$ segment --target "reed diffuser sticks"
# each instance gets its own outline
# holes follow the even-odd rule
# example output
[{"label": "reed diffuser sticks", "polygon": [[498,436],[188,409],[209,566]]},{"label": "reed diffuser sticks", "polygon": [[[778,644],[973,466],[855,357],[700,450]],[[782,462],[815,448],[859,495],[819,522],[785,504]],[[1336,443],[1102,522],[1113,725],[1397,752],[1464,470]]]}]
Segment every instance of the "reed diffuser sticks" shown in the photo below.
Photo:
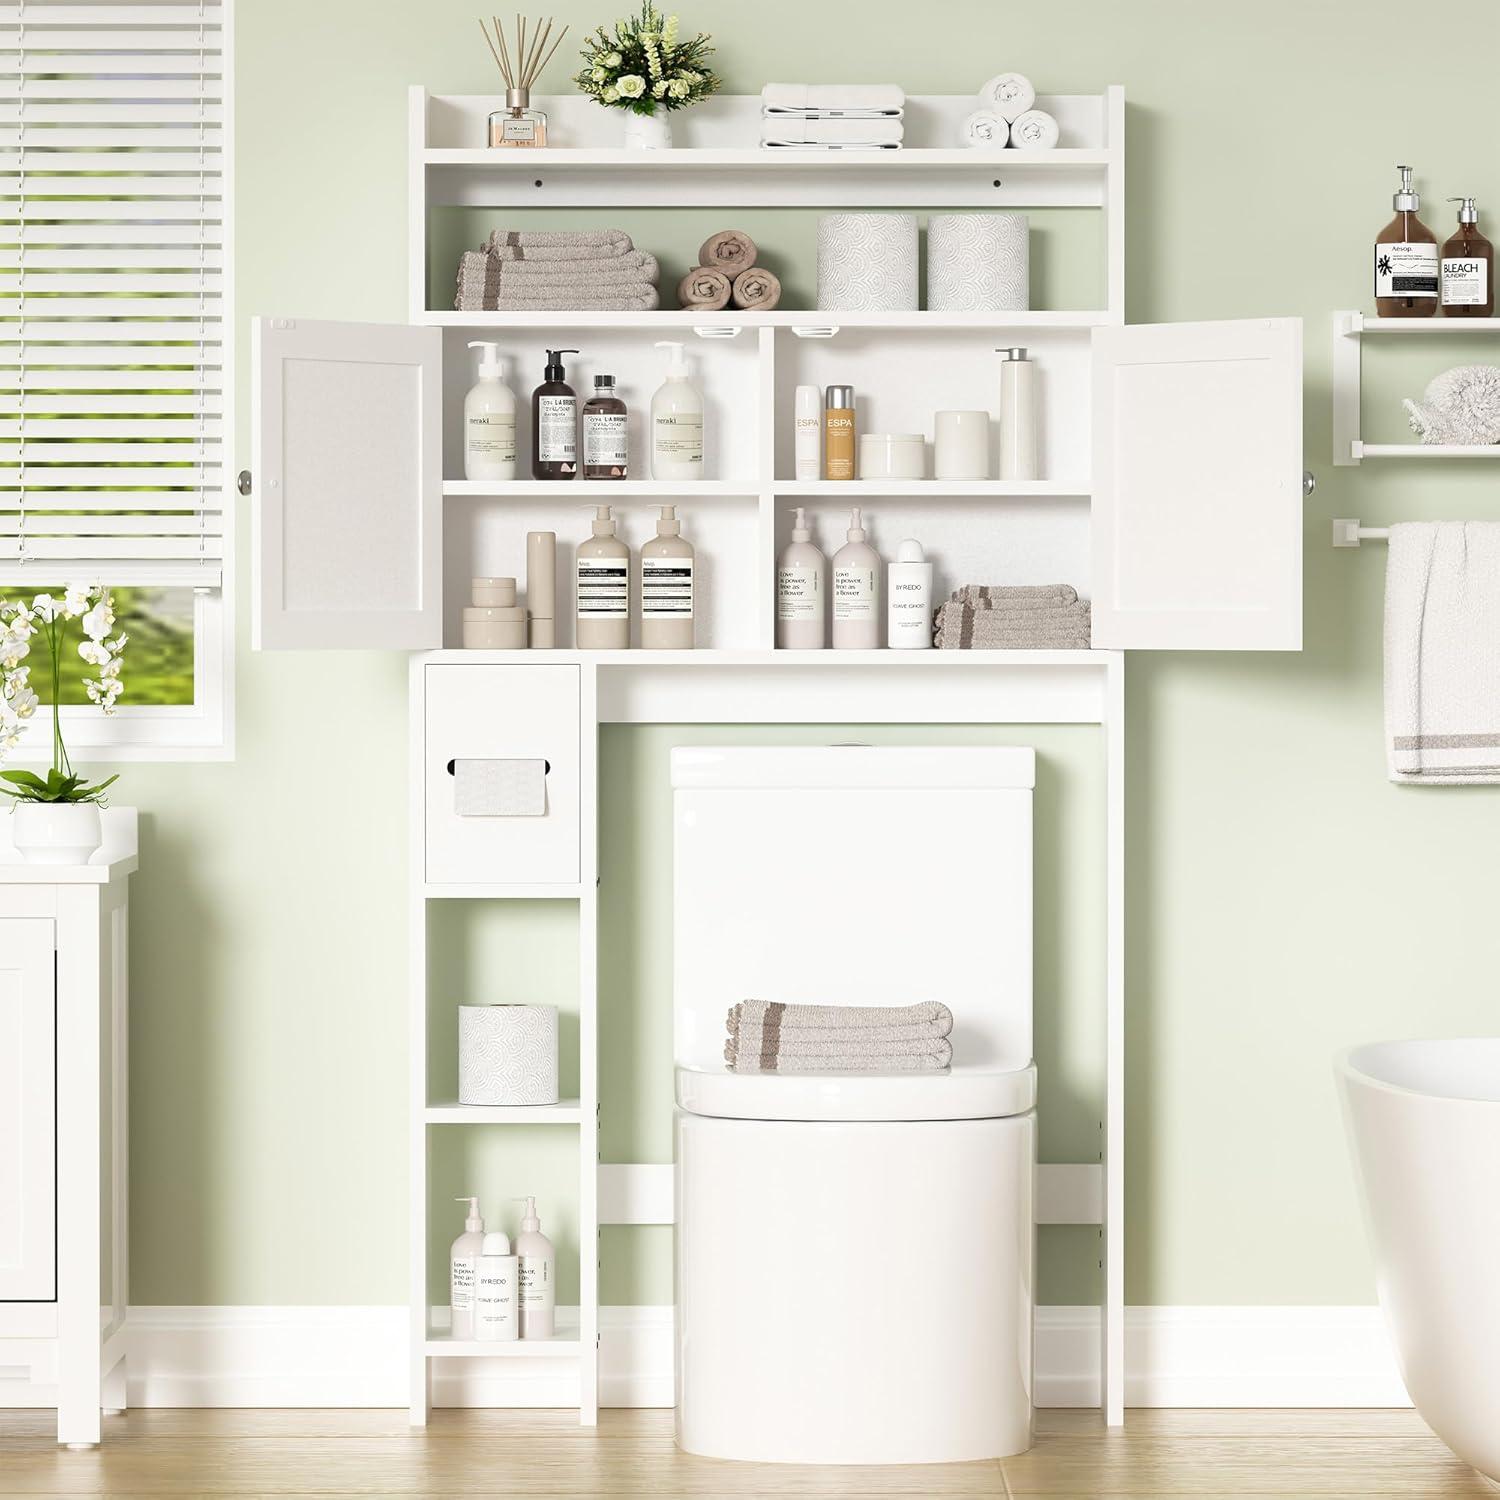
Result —
[{"label": "reed diffuser sticks", "polygon": [[568,33],[569,27],[565,24],[555,40],[549,41],[556,18],[538,18],[533,22],[518,13],[515,19],[514,56],[507,42],[504,28],[498,16],[492,16],[488,26],[482,17],[478,22],[508,90],[529,91]]}]

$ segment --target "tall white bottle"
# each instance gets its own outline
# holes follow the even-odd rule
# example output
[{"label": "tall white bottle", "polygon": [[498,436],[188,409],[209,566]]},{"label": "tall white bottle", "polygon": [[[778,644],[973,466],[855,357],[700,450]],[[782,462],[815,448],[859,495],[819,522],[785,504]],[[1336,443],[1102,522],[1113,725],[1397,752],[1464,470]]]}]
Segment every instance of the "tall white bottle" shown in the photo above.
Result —
[{"label": "tall white bottle", "polygon": [[676,479],[697,480],[704,476],[704,421],[702,395],[689,380],[684,343],[663,340],[655,346],[672,350],[664,382],[653,396],[651,404],[651,478],[656,479]]},{"label": "tall white bottle", "polygon": [[521,1232],[516,1239],[515,1246],[519,1261],[520,1289],[520,1337],[525,1338],[548,1338],[553,1336],[555,1324],[555,1254],[551,1241],[541,1233],[534,1197],[516,1200],[525,1204]]},{"label": "tall white bottle", "polygon": [[867,543],[860,507],[852,508],[846,544],[833,557],[833,611],[832,646],[836,649],[874,649],[880,646],[879,587],[881,560],[876,550]]},{"label": "tall white bottle", "polygon": [[496,1231],[484,1234],[476,1274],[474,1310],[474,1339],[481,1341],[513,1341],[519,1336],[519,1286],[518,1257],[512,1253],[509,1239],[503,1232]]},{"label": "tall white bottle", "polygon": [[467,347],[482,350],[478,371],[478,380],[466,395],[464,409],[464,475],[469,480],[508,480],[516,477],[516,404],[514,394],[503,380],[504,365],[495,342],[471,341]]},{"label": "tall white bottle", "polygon": [[896,649],[929,649],[933,644],[931,605],[933,565],[926,560],[920,542],[906,538],[898,546],[897,559],[889,565],[887,572],[887,646]]},{"label": "tall white bottle", "polygon": [[1030,480],[1038,477],[1035,395],[1035,364],[1028,357],[1026,348],[1010,348],[998,351],[1001,355],[999,416],[1000,478],[1004,480]]},{"label": "tall white bottle", "polygon": [[474,1337],[474,1297],[478,1263],[484,1237],[484,1222],[478,1211],[478,1197],[468,1197],[455,1200],[469,1204],[464,1233],[454,1240],[450,1255],[450,1297],[451,1337],[468,1341]]},{"label": "tall white bottle", "polygon": [[790,543],[778,559],[776,582],[776,646],[783,649],[823,649],[826,644],[826,598],[828,590],[828,566],[826,557],[812,541],[803,507],[795,510]]}]

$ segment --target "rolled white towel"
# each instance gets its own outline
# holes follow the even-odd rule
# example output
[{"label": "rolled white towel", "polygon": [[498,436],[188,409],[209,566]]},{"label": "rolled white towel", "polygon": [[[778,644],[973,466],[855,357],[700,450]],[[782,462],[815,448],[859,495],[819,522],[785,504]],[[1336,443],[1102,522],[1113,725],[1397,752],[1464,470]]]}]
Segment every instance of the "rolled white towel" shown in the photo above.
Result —
[{"label": "rolled white towel", "polygon": [[990,109],[980,109],[970,114],[964,122],[963,129],[965,144],[974,147],[997,148],[1006,146],[1009,135],[1009,125],[999,114]]},{"label": "rolled white towel", "polygon": [[979,90],[979,98],[984,106],[993,110],[1010,124],[1034,105],[1036,96],[1033,86],[1025,76],[1014,72],[1003,72],[989,79]]},{"label": "rolled white towel", "polygon": [[1021,149],[1051,149],[1057,147],[1059,136],[1059,127],[1053,116],[1042,110],[1030,109],[1017,118],[1010,126],[1010,144]]}]

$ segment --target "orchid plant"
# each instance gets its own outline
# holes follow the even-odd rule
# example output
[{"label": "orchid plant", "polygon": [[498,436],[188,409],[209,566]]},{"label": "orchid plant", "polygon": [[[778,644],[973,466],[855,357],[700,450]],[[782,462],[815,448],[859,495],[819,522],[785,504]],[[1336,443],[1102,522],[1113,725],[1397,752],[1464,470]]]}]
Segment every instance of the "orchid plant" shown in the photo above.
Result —
[{"label": "orchid plant", "polygon": [[683,109],[715,93],[721,81],[705,61],[714,51],[709,34],[698,33],[688,38],[680,37],[678,16],[665,16],[648,0],[644,0],[639,15],[618,19],[611,30],[601,26],[587,40],[582,52],[585,65],[573,78],[580,91],[604,105],[646,115]]},{"label": "orchid plant", "polygon": [[91,786],[73,771],[63,739],[60,703],[63,660],[70,624],[77,621],[83,638],[78,645],[78,654],[98,675],[82,679],[89,700],[111,715],[124,686],[121,675],[123,652],[128,638],[124,633],[112,634],[116,622],[111,594],[104,586],[70,585],[61,597],[40,593],[31,601],[0,601],[0,760],[20,746],[23,731],[41,704],[26,661],[36,636],[45,637],[50,653],[50,701],[53,707],[52,765],[45,778],[28,771],[0,771],[0,791],[19,802],[104,803],[104,792],[117,779],[116,775]]}]

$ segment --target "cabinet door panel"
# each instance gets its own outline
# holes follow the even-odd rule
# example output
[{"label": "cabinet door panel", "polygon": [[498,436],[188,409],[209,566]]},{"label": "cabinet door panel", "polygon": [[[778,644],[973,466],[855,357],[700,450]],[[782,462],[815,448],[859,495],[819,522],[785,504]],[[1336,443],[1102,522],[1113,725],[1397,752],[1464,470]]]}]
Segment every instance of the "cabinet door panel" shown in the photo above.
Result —
[{"label": "cabinet door panel", "polygon": [[1116,649],[1295,650],[1301,648],[1302,532],[1301,323],[1293,318],[1228,322],[1108,327],[1094,330],[1092,571],[1093,645]]},{"label": "cabinet door panel", "polygon": [[253,643],[257,648],[427,649],[441,646],[441,331],[433,328],[256,318],[253,323],[254,534]]},{"label": "cabinet door panel", "polygon": [[54,924],[43,918],[0,918],[0,1301],[46,1301],[55,1299],[55,997]]}]

